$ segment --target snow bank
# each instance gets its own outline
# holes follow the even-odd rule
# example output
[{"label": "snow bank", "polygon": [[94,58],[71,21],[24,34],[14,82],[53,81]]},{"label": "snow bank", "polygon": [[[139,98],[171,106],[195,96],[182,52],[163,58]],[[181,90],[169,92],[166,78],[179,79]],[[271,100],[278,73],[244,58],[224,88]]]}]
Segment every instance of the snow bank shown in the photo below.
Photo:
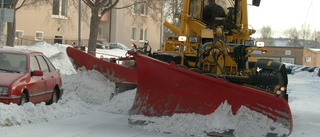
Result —
[{"label": "snow bank", "polygon": [[224,102],[219,106],[215,112],[209,115],[189,114],[175,114],[171,117],[146,117],[138,115],[134,115],[129,117],[133,122],[138,121],[146,121],[145,125],[135,125],[133,126],[157,132],[173,133],[181,135],[201,137],[199,136],[205,136],[211,132],[223,133],[228,131],[234,129],[234,135],[238,137],[246,137],[250,136],[254,137],[265,136],[269,133],[278,133],[279,135],[288,134],[289,130],[281,124],[277,123],[263,115],[259,113],[252,111],[246,107],[241,107],[238,111],[236,115],[232,115],[231,105],[228,104],[228,102]]}]

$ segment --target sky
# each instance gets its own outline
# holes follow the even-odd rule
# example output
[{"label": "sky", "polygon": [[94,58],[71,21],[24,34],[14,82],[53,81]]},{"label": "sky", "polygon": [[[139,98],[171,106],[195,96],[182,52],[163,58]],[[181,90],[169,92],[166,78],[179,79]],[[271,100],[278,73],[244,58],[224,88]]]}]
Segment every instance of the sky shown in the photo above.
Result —
[{"label": "sky", "polygon": [[[225,131],[230,128],[234,128],[236,137],[247,137],[251,136],[258,137],[263,135],[270,130],[266,127],[272,126],[278,128],[275,130],[279,133],[287,132],[276,123],[267,118],[243,107],[239,113],[246,113],[247,117],[242,117],[238,115],[232,115],[230,111],[230,105],[226,102],[222,103],[218,109],[213,113],[208,115],[186,114],[177,114],[171,117],[164,117],[152,118],[141,116],[129,116],[128,111],[131,107],[133,103],[136,89],[131,90],[118,94],[111,99],[111,95],[115,90],[115,83],[110,81],[97,71],[81,69],[74,69],[72,64],[65,51],[68,45],[53,44],[53,45],[41,42],[33,46],[29,46],[3,47],[7,49],[14,49],[18,48],[41,51],[50,59],[55,67],[59,69],[62,75],[63,87],[65,92],[59,102],[51,105],[26,103],[22,107],[15,104],[6,105],[0,103],[0,137],[17,137],[26,136],[41,137],[45,136],[54,137],[154,137],[201,137],[205,136],[204,131],[213,130],[219,132]],[[320,134],[320,106],[320,93],[319,89],[320,77],[314,72],[297,72],[292,75],[288,75],[289,81],[288,87],[289,99],[289,103],[293,117],[293,130],[290,137],[318,137]],[[128,118],[150,120],[154,122],[144,126],[132,126],[128,124]]]},{"label": "sky", "polygon": [[[300,30],[302,24],[310,25],[311,30],[315,30],[320,31],[320,17],[319,19],[320,11],[320,0],[261,0],[260,7],[248,6],[248,13],[249,23],[252,27],[258,31],[264,26],[270,26],[274,37],[279,37],[284,36],[283,33],[284,30],[294,27]],[[261,35],[257,34],[253,37]]]}]

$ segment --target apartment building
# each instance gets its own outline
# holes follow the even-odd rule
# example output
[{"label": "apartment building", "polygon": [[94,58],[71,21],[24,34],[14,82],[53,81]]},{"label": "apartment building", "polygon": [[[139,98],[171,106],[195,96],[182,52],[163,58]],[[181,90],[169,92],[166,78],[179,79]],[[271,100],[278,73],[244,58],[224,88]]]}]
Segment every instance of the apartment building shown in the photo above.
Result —
[{"label": "apartment building", "polygon": [[[52,4],[43,5],[35,7],[25,7],[16,11],[16,32],[15,45],[32,45],[38,42],[43,41],[53,44],[56,43],[70,44],[73,42],[77,43],[78,37],[79,27],[78,15],[79,15],[77,7],[72,4],[70,0],[53,0]],[[148,12],[149,10],[146,5],[140,4],[139,5],[135,5],[129,8],[121,9],[113,9],[101,17],[98,34],[98,39],[107,41],[108,42],[119,42],[128,46],[132,43],[140,45],[147,41],[156,49],[160,46],[160,26],[154,24],[159,24],[161,23],[156,23],[150,18],[148,18]],[[81,44],[87,47],[90,29],[90,9],[82,2],[82,14],[80,31],[81,33]],[[122,7],[127,3],[120,1],[116,7]],[[137,20],[138,16],[143,16],[145,20],[138,22]],[[3,34],[6,38],[6,27]]]},{"label": "apartment building", "polygon": [[[104,33],[108,35],[109,41],[114,42],[118,42],[122,43],[126,45],[131,45],[131,43],[135,43],[137,46],[142,45],[146,41],[148,41],[153,51],[160,49],[161,41],[160,37],[162,32],[160,28],[161,22],[157,22],[153,21],[151,17],[149,17],[149,12],[153,9],[148,8],[148,6],[144,4],[137,4],[139,5],[134,5],[130,8],[126,9],[112,9],[109,13],[109,21],[106,21],[107,26],[100,30],[104,30],[103,34]],[[122,7],[129,4],[125,1],[119,1],[116,7]],[[158,18],[161,18],[160,13]]]}]

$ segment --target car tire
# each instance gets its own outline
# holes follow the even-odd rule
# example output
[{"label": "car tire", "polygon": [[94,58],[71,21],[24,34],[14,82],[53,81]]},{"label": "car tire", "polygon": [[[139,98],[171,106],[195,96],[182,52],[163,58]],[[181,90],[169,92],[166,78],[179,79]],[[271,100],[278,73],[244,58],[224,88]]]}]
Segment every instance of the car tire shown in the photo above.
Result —
[{"label": "car tire", "polygon": [[26,93],[22,93],[22,96],[21,94],[19,105],[22,105],[28,102],[28,99]]},{"label": "car tire", "polygon": [[55,90],[54,88],[50,101],[45,104],[50,105],[51,105],[51,104],[59,102],[58,101],[58,97],[56,88]]}]

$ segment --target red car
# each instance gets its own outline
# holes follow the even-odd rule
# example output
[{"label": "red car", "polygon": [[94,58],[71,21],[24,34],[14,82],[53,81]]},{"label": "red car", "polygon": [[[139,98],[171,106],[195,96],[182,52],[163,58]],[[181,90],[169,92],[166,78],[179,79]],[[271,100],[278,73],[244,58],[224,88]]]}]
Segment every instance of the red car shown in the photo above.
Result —
[{"label": "red car", "polygon": [[61,75],[58,71],[44,54],[40,52],[28,50],[8,50],[0,49],[0,102],[7,104],[14,103],[21,105],[27,102],[31,102],[35,104],[42,102],[46,102],[46,104],[51,104],[57,102],[61,97],[63,93]]}]

